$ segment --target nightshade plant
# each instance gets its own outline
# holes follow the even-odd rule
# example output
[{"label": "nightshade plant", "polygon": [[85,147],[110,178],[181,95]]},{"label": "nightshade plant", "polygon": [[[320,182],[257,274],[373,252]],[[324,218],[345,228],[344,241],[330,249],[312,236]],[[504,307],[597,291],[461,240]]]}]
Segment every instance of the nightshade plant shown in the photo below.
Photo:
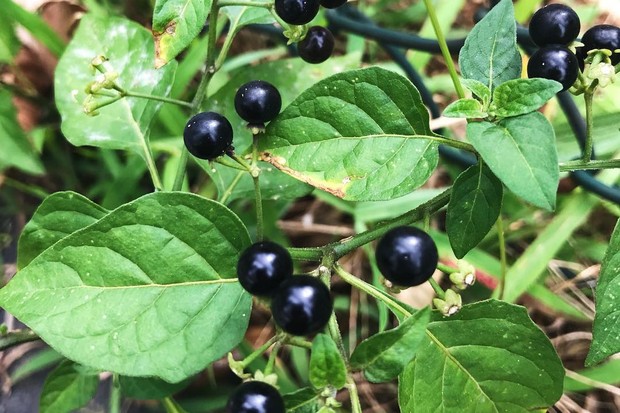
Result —
[{"label": "nightshade plant", "polygon": [[[363,411],[356,382],[366,379],[374,384],[397,380],[400,412],[519,412],[547,409],[562,396],[565,370],[551,342],[516,301],[525,292],[549,300],[550,292],[534,278],[516,279],[507,268],[501,213],[506,192],[537,208],[554,212],[561,171],[618,167],[618,161],[592,161],[591,104],[595,89],[611,81],[618,69],[600,74],[615,60],[614,50],[591,50],[571,91],[586,96],[588,139],[583,159],[559,164],[553,127],[539,109],[564,86],[546,78],[523,79],[512,0],[502,0],[471,30],[459,55],[459,79],[430,0],[425,2],[459,99],[445,107],[444,116],[467,118],[466,140],[458,140],[433,131],[419,91],[408,79],[393,71],[374,66],[359,69],[357,60],[340,57],[337,65],[310,66],[299,58],[273,61],[217,79],[236,35],[245,25],[279,23],[294,42],[302,37],[314,16],[319,2],[308,0],[309,10],[294,11],[303,1],[156,0],[151,31],[125,18],[86,13],[60,59],[55,76],[55,97],[65,137],[74,145],[126,151],[144,159],[154,191],[110,210],[73,191],[57,192],[45,198],[18,240],[18,273],[0,292],[0,304],[67,359],[49,375],[41,401],[41,412],[65,412],[81,407],[95,394],[99,371],[113,373],[112,394],[163,399],[167,412],[183,412],[170,396],[196,374],[227,355],[230,369],[243,380],[254,379],[235,391],[227,407],[235,412],[247,389],[262,388],[279,407],[276,359],[283,346],[310,349],[307,387],[282,395],[288,412],[342,412],[342,393],[348,392],[346,405],[355,413]],[[268,287],[255,301],[236,278],[238,265],[248,259],[244,252],[263,240],[274,214],[263,206],[266,202],[296,199],[313,191],[341,206],[392,201],[413,195],[437,169],[440,144],[474,154],[476,162],[457,176],[452,186],[367,229],[347,238],[317,247],[287,248],[296,266],[308,271],[291,277],[288,262],[281,282]],[[465,261],[438,265],[451,281],[443,287],[431,277],[428,281],[436,293],[433,306],[414,310],[378,282],[370,283],[346,270],[340,259],[401,227],[422,226],[433,269],[436,264],[434,241],[446,238],[429,227],[430,218],[445,207],[447,240],[439,250],[439,258],[465,258],[496,227],[502,257],[492,298],[464,304],[459,291],[473,284],[475,269]],[[615,230],[603,262],[598,286],[594,338],[587,361],[591,366],[620,351],[620,326],[617,309],[620,230]],[[338,279],[374,298],[384,321],[380,331],[346,349],[328,289]],[[220,148],[191,150],[194,160],[214,182],[219,192],[211,198],[186,191],[189,154],[182,142],[184,124],[202,112],[233,121]],[[277,107],[264,118],[241,115],[249,122],[269,121],[264,130],[248,130],[235,114],[235,96],[239,87],[257,79],[267,79],[279,90]],[[245,354],[233,353],[245,336],[253,303],[267,304],[270,299],[277,326],[274,335],[258,348]],[[191,102],[178,99],[191,80],[184,70],[200,52],[194,45],[206,46],[204,69]],[[162,180],[156,156],[163,146],[174,161]],[[253,218],[234,208],[233,201],[254,198]],[[150,142],[154,127],[169,128],[172,139]],[[270,349],[269,359],[261,371],[250,365]],[[57,388],[68,379],[81,381],[82,387]],[[209,33],[199,37],[206,20]],[[387,329],[391,314],[396,326]]]}]

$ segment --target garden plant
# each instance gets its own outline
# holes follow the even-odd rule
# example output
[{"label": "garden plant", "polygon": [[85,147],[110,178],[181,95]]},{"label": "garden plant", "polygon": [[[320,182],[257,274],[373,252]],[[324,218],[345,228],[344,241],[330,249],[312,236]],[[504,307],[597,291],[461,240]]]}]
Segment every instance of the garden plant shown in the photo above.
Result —
[{"label": "garden plant", "polygon": [[[444,34],[458,13],[448,1],[414,1],[387,19],[390,2],[313,0],[159,0],[144,2],[141,23],[121,14],[119,2],[86,0],[67,43],[38,17],[9,0],[6,6],[8,23],[0,31],[0,62],[18,81],[1,80],[0,179],[4,203],[17,193],[38,199],[18,237],[15,275],[0,289],[0,306],[24,326],[3,325],[0,341],[3,351],[40,339],[50,348],[45,366],[54,365],[43,386],[38,410],[45,413],[72,412],[87,405],[105,379],[109,394],[107,412],[123,412],[123,400],[159,400],[152,411],[180,412],[279,413],[390,411],[413,412],[520,412],[552,410],[568,392],[596,391],[618,397],[620,337],[620,230],[609,230],[593,241],[577,234],[595,208],[607,219],[618,219],[618,111],[597,118],[597,99],[605,99],[620,70],[620,28],[609,24],[585,24],[571,5],[524,1],[475,2],[479,21],[449,41]],[[53,77],[53,103],[46,106],[49,126],[23,132],[13,98],[36,100],[19,81],[17,26],[21,26],[59,59]],[[353,232],[314,238],[292,237],[276,225],[288,212],[319,203],[335,212]],[[532,319],[535,307],[588,328],[591,334],[587,355],[577,362],[559,357],[557,343]],[[573,289],[567,294],[546,275],[557,257],[571,257],[572,249],[595,270],[592,283],[579,285],[566,264],[561,272]],[[392,24],[413,14],[421,17],[428,38],[382,28],[367,16]],[[203,407],[189,405],[181,394],[206,376],[217,394]],[[360,389],[395,388],[394,400],[381,408]],[[71,176],[48,194],[38,176]],[[440,74],[423,78],[417,70],[428,62]],[[426,51],[424,64],[404,52],[405,48]],[[451,97],[438,108],[431,92]],[[611,138],[598,137],[599,122],[609,128]],[[214,372],[223,365],[228,373],[223,385]],[[254,48],[255,37],[265,39],[266,48]],[[418,295],[426,297],[419,306],[407,300]],[[359,311],[365,320],[360,326],[351,322]],[[449,128],[431,122],[440,115]]]}]

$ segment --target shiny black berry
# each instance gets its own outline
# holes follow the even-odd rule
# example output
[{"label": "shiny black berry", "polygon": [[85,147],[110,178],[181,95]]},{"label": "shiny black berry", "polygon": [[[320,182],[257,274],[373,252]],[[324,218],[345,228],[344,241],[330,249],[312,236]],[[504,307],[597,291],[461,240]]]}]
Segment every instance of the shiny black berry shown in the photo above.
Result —
[{"label": "shiny black berry", "polygon": [[277,325],[286,332],[293,335],[304,336],[316,333],[323,329],[327,323],[331,315],[333,307],[332,299],[328,288],[317,278],[307,275],[299,275],[285,280],[277,289],[272,298],[271,307],[272,314]]},{"label": "shiny black berry", "polygon": [[299,55],[304,61],[315,64],[323,62],[331,56],[334,48],[334,38],[331,32],[326,28],[319,26],[312,26],[308,31],[304,39],[297,43],[297,47]]},{"label": "shiny black berry", "polygon": [[249,381],[240,385],[231,395],[227,403],[227,413],[285,413],[285,405],[282,397],[276,388],[264,382],[258,381]]},{"label": "shiny black berry", "polygon": [[292,276],[293,270],[293,264],[292,259],[287,250],[278,244],[268,241],[263,241],[252,245],[242,252],[237,265],[237,273],[238,279],[244,289],[253,295],[264,296],[269,296],[274,293],[277,287],[286,279]]},{"label": "shiny black berry", "polygon": [[579,63],[577,57],[567,48],[563,46],[547,46],[536,51],[530,58],[527,67],[528,78],[544,78],[557,81],[562,84],[564,91],[570,88],[574,83],[578,76]]},{"label": "shiny black berry", "polygon": [[224,116],[214,112],[202,112],[192,117],[187,123],[183,133],[184,142],[189,152],[196,157],[202,159],[212,160],[222,155],[227,151],[232,149],[233,131],[231,124]]},{"label": "shiny black berry", "polygon": [[580,19],[573,9],[565,5],[556,3],[548,5],[540,9],[532,16],[529,26],[529,32],[532,39],[538,46],[543,47],[549,45],[568,45],[576,39],[580,30]]},{"label": "shiny black berry", "polygon": [[324,7],[329,9],[333,9],[339,7],[343,5],[348,1],[346,0],[320,0],[320,5]]},{"label": "shiny black berry", "polygon": [[278,16],[287,23],[295,25],[301,25],[311,22],[318,13],[320,5],[318,0],[275,0],[275,9]]},{"label": "shiny black berry", "polygon": [[[601,25],[594,26],[585,32],[581,40],[585,47],[581,48],[584,57],[586,56],[588,51],[595,49],[607,49],[613,52],[615,50],[620,48],[620,28],[612,25],[603,24]],[[611,63],[614,65],[620,63],[620,53],[614,53],[611,57]]]},{"label": "shiny black berry", "polygon": [[238,89],[234,100],[235,108],[240,117],[252,125],[261,125],[272,120],[279,114],[282,104],[281,96],[278,90],[270,83],[260,80],[254,80],[243,85]]},{"label": "shiny black berry", "polygon": [[376,260],[380,271],[386,279],[399,286],[414,286],[422,284],[432,276],[438,264],[438,251],[433,239],[425,232],[415,227],[401,226],[388,231],[380,240],[376,249]]}]

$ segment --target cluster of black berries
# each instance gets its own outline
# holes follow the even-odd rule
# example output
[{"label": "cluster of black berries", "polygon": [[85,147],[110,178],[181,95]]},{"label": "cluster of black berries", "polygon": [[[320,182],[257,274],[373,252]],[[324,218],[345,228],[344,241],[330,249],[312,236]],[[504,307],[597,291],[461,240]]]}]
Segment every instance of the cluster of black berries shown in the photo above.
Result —
[{"label": "cluster of black berries", "polygon": [[[200,159],[212,160],[227,153],[232,153],[233,129],[227,118],[215,112],[202,112],[192,117],[187,123],[183,133],[185,145],[190,153]],[[239,88],[234,99],[235,108],[239,116],[247,122],[249,127],[263,128],[265,123],[271,121],[279,114],[282,103],[279,91],[271,84],[265,81],[257,80],[246,83]]]},{"label": "cluster of black berries", "polygon": [[[532,40],[541,48],[531,56],[527,67],[528,77],[533,78],[537,77],[555,80],[561,83],[564,91],[568,89],[575,83],[578,76],[579,69],[584,70],[584,60],[590,50],[601,49],[607,49],[613,51],[620,48],[620,28],[609,25],[597,25],[585,32],[581,40],[584,46],[577,48],[577,54],[573,53],[568,47],[578,36],[580,29],[580,22],[579,18],[573,9],[561,4],[551,4],[538,10],[532,17],[529,27],[529,32]],[[620,62],[620,54],[616,53],[611,55],[611,63],[614,65]]]},{"label": "cluster of black berries", "polygon": [[[318,13],[320,6],[327,8],[335,8],[341,6],[347,2],[347,0],[275,0],[275,11],[280,18],[287,23],[294,25],[303,25],[308,23],[314,19]],[[306,36],[297,44],[298,53],[300,57],[307,62],[315,64],[323,62],[331,56],[334,48],[334,38],[332,34],[328,29],[321,26],[313,26],[308,29]]]},{"label": "cluster of black berries", "polygon": [[244,289],[253,295],[271,299],[271,311],[276,324],[284,331],[295,336],[307,336],[318,332],[324,328],[331,316],[333,305],[329,290],[326,285],[317,278],[307,275],[293,275],[293,264],[291,256],[286,249],[274,242],[264,241],[253,244],[240,255],[237,267],[237,275],[240,283]]},{"label": "cluster of black berries", "polygon": [[375,252],[378,268],[386,279],[398,286],[408,287],[420,285],[428,280],[436,270],[438,263],[438,250],[432,238],[425,232],[415,227],[401,226],[388,231],[379,241]]}]

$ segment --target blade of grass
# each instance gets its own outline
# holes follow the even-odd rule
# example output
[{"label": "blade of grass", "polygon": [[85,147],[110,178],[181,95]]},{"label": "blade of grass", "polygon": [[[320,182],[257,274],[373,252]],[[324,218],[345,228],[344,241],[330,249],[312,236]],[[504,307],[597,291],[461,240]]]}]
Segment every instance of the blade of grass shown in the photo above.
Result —
[{"label": "blade of grass", "polygon": [[3,15],[13,19],[27,30],[52,53],[57,57],[61,55],[65,47],[65,42],[36,14],[31,13],[12,1],[13,0],[9,0],[3,3]]}]

